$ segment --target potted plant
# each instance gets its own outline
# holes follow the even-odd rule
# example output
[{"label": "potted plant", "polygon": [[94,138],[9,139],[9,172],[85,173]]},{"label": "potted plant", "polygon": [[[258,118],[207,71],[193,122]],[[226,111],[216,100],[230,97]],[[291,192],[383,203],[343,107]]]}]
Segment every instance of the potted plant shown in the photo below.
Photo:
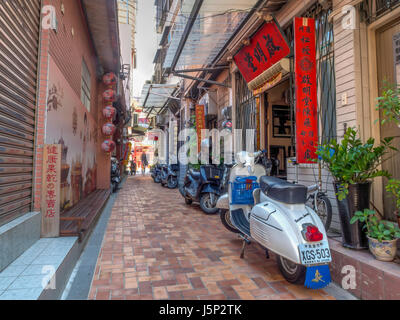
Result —
[{"label": "potted plant", "polygon": [[376,216],[375,211],[367,209],[363,211],[357,211],[351,220],[351,223],[354,224],[360,222],[364,224],[364,229],[368,229],[366,233],[368,237],[369,247],[370,250],[377,260],[384,261],[393,261],[396,256],[397,252],[397,241],[400,236],[400,231],[399,227],[394,224],[390,222],[384,222],[379,220]]},{"label": "potted plant", "polygon": [[392,194],[395,199],[396,203],[396,209],[395,214],[397,218],[398,225],[400,228],[400,180],[395,179],[391,179],[386,186],[386,191]]},{"label": "potted plant", "polygon": [[357,135],[357,131],[353,128],[348,128],[343,139],[339,142],[334,139],[327,143],[318,147],[317,154],[322,162],[328,169],[333,177],[339,212],[340,221],[342,230],[342,236],[343,246],[354,249],[366,249],[368,246],[368,241],[362,229],[363,225],[361,223],[349,224],[355,212],[370,208],[370,193],[372,180],[377,177],[385,176],[390,177],[389,172],[380,169],[380,165],[385,161],[384,156],[388,153],[389,149],[394,149],[391,145],[393,138],[384,138],[379,146],[375,146],[375,139],[370,137],[365,144]]}]

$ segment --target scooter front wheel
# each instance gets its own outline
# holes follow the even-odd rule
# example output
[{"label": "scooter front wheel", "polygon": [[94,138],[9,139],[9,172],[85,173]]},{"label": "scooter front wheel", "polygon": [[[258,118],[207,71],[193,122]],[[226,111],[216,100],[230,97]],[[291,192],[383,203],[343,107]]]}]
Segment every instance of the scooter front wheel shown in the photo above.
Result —
[{"label": "scooter front wheel", "polygon": [[277,261],[279,269],[282,274],[287,281],[294,284],[303,284],[305,283],[306,273],[306,267],[297,264],[278,255],[277,256]]},{"label": "scooter front wheel", "polygon": [[220,213],[220,217],[221,221],[225,228],[231,232],[236,233],[240,233],[239,230],[236,229],[232,223],[230,217],[230,211],[228,210],[222,210],[221,208]]},{"label": "scooter front wheel", "polygon": [[168,179],[168,188],[170,189],[174,189],[178,187],[178,181],[177,177],[170,176]]},{"label": "scooter front wheel", "polygon": [[205,194],[201,195],[200,202],[200,206],[203,211],[207,214],[211,215],[212,214],[216,214],[219,210],[216,206],[217,199],[213,199],[217,197],[215,194],[207,193],[203,193]]}]

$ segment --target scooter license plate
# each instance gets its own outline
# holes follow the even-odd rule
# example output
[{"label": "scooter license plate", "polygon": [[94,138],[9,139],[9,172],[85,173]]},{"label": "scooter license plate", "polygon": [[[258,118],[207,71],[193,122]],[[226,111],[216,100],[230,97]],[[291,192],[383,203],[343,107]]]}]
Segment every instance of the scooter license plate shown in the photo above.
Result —
[{"label": "scooter license plate", "polygon": [[300,257],[302,265],[309,265],[307,266],[313,265],[330,263],[332,260],[331,252],[330,251],[329,244],[326,240],[318,243],[312,244],[311,243],[307,244],[303,244],[299,245]]}]

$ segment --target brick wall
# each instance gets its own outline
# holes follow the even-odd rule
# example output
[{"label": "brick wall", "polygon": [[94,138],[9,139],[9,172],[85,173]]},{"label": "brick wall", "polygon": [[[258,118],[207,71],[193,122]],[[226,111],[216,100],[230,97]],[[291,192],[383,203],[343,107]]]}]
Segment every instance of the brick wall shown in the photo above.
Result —
[{"label": "brick wall", "polygon": [[[92,76],[91,81],[92,89],[96,88],[97,83],[96,78],[96,69],[95,52],[91,41],[90,36],[83,12],[78,1],[69,1],[53,0],[52,4],[56,7],[58,25],[57,32],[50,31],[50,44],[49,51],[51,55],[67,80],[78,96],[81,97],[81,66],[82,58],[84,59]],[[97,105],[96,94],[92,94],[91,108],[91,112],[94,117],[97,113]],[[61,3],[64,3],[64,15],[61,11]]]},{"label": "brick wall", "polygon": [[[88,29],[83,12],[78,1],[43,0],[42,6],[50,5],[55,6],[58,26],[57,31],[41,29],[40,41],[39,64],[38,72],[39,74],[37,111],[35,144],[34,181],[33,209],[39,212],[41,204],[41,193],[43,157],[43,146],[45,142],[46,129],[49,70],[49,57],[51,56],[78,97],[81,97],[81,76],[82,56],[88,67],[91,74],[91,113],[96,122],[102,126],[101,119],[98,114],[102,107],[98,105],[101,103],[101,83],[97,82],[95,52],[90,37]],[[107,166],[107,160],[101,159],[103,168]],[[64,15],[61,11],[61,2],[64,6]],[[99,139],[99,146],[103,140]],[[99,149],[98,156],[102,154]]]}]

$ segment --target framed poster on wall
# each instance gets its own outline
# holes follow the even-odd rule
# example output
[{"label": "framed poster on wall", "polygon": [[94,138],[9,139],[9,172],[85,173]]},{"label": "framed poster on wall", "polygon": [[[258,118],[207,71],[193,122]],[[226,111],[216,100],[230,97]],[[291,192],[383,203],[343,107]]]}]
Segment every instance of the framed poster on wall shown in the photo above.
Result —
[{"label": "framed poster on wall", "polygon": [[291,138],[292,136],[292,126],[290,114],[290,108],[289,106],[281,105],[273,105],[272,108],[272,116],[273,122],[272,126],[273,130],[273,137],[276,138]]}]

